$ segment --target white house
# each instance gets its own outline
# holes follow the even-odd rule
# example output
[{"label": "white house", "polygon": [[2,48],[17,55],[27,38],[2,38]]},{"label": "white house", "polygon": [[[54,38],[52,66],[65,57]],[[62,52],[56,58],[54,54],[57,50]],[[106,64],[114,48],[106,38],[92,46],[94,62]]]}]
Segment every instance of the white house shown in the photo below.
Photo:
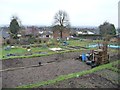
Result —
[{"label": "white house", "polygon": [[87,34],[91,35],[92,34],[96,34],[90,31],[84,31],[86,32],[82,31],[77,31],[77,34],[83,34],[81,35]]}]

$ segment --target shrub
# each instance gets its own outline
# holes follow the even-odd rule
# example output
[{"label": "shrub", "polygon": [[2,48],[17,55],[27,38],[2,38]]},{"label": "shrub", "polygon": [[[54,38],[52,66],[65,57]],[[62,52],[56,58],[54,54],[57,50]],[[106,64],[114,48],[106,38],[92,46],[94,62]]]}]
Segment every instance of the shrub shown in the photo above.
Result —
[{"label": "shrub", "polygon": [[35,38],[34,37],[30,37],[28,40],[28,41],[30,44],[34,44],[35,42]]},{"label": "shrub", "polygon": [[8,38],[6,41],[6,44],[10,44],[10,40]]}]

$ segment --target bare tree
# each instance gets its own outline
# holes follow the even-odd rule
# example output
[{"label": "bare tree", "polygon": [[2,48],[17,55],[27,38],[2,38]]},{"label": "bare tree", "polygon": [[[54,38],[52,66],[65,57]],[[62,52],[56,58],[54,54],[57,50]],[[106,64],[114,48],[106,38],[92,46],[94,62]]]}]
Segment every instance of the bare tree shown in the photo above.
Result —
[{"label": "bare tree", "polygon": [[57,29],[59,28],[60,32],[61,39],[62,37],[62,33],[64,29],[64,28],[68,28],[70,26],[68,14],[64,11],[60,10],[55,14],[54,19],[54,26],[55,26],[59,27]]},{"label": "bare tree", "polygon": [[69,19],[68,15],[65,11],[59,10],[55,15],[54,20],[56,21],[54,23],[55,25],[66,26],[66,27],[69,26]]}]

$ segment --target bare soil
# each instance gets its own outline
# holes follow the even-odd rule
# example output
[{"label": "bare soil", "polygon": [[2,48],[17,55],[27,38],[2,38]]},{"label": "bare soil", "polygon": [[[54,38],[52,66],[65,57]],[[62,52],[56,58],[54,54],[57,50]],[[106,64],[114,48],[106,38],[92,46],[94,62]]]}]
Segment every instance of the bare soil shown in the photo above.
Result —
[{"label": "bare soil", "polygon": [[[3,71],[1,76],[2,78],[2,87],[5,88],[12,88],[23,85],[36,83],[39,82],[45,81],[49,80],[54,79],[60,75],[66,75],[66,74],[78,72],[91,69],[91,67],[85,64],[85,63],[78,60],[75,60],[75,58],[79,56],[80,53],[78,52],[71,52],[73,53],[58,54],[49,56],[41,57],[31,58],[17,59],[13,59],[2,61],[2,63],[3,69],[12,68],[22,67],[34,65],[38,65],[39,62],[43,63],[42,64],[46,63],[45,65],[41,66],[32,67],[21,69],[14,70],[8,71]],[[67,87],[76,88],[82,88],[86,87],[90,88],[94,87],[101,88],[107,88],[111,87],[114,88],[118,87],[118,83],[110,81],[111,80],[107,80],[109,79],[105,77],[100,75],[99,73],[93,73],[95,74],[91,74],[77,78],[70,79],[62,82],[56,83],[55,85],[51,85],[43,86],[41,87],[49,88],[58,87],[63,88]],[[114,77],[112,77],[113,81],[116,76],[116,73]],[[109,75],[109,72],[111,75],[111,71],[107,71]],[[104,72],[99,72],[102,73]],[[40,86],[39,88],[41,88]]]},{"label": "bare soil", "polygon": [[70,59],[66,60],[62,60],[64,61],[50,63],[42,66],[37,67],[33,67],[22,69],[15,70],[11,71],[4,71],[2,74],[2,79],[3,87],[9,87],[11,88],[16,87],[22,85],[35,83],[39,82],[53,79],[60,75],[63,75],[76,72],[80,72],[81,71],[90,69],[90,66],[88,66],[84,63],[77,60],[73,60]]},{"label": "bare soil", "polygon": [[[38,88],[117,88],[119,87],[118,80],[118,73],[113,72],[109,70],[103,70],[101,71],[96,72],[98,73],[94,73],[86,75],[79,77],[74,78],[59,82],[55,84],[42,86]],[[106,71],[107,72],[107,76],[102,75],[105,74]]]}]

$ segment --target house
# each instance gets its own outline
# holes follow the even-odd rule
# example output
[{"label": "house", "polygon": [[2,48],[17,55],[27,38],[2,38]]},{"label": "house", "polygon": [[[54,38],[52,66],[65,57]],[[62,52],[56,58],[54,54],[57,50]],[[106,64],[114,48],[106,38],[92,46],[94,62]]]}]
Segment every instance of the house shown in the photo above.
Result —
[{"label": "house", "polygon": [[38,28],[37,28],[33,26],[31,27],[26,27],[24,31],[23,29],[22,32],[21,30],[22,36],[27,36],[32,35],[36,37],[39,33],[39,32]]},{"label": "house", "polygon": [[87,35],[92,35],[96,34],[92,32],[87,30],[88,31],[77,31],[77,35],[81,34],[82,35],[89,34]]},{"label": "house", "polygon": [[81,38],[86,39],[96,40],[97,39],[101,39],[101,35],[100,35],[88,30],[82,30],[80,31],[76,31],[76,35]]},{"label": "house", "polygon": [[53,38],[53,32],[50,30],[44,29],[46,30],[39,30],[39,31],[40,36],[38,37],[43,38]]},{"label": "house", "polygon": [[9,30],[8,27],[2,27],[0,30],[0,40],[1,38],[0,42],[1,44],[5,44],[10,38],[10,35],[8,31]]},{"label": "house", "polygon": [[1,37],[5,39],[10,38],[10,35],[8,31],[9,29],[6,27],[2,28],[0,30],[0,36],[3,36]]},{"label": "house", "polygon": [[110,42],[116,43],[119,42],[119,38],[118,35],[116,36],[114,36],[110,38]]},{"label": "house", "polygon": [[[56,38],[61,38],[61,34],[60,29],[57,28],[57,26],[53,28],[53,38],[58,39]],[[68,28],[64,28],[64,30],[62,30],[62,39],[68,39],[66,38],[70,37],[70,30]]]},{"label": "house", "polygon": [[19,32],[21,33],[19,33],[21,36],[20,41],[21,39],[21,44],[25,43],[23,44],[29,44],[32,40],[32,43],[36,42],[34,43],[38,42],[37,43],[43,42],[40,40],[44,40],[45,41],[51,39],[49,38],[53,38],[53,34],[52,36],[53,32],[47,27],[40,27],[40,28],[33,26],[29,26],[31,27],[26,27]]}]

